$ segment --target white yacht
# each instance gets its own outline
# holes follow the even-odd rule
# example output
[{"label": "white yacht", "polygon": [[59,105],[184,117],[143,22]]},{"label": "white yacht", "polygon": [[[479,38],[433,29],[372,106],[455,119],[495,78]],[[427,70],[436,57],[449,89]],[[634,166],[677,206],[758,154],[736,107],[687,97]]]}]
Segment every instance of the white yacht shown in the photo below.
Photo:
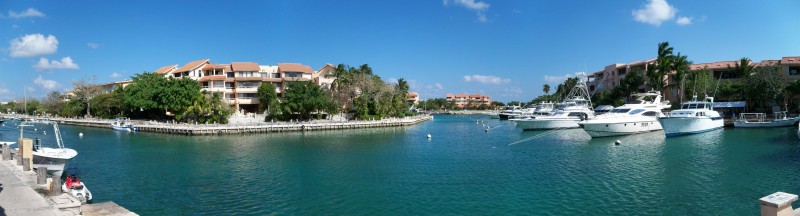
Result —
[{"label": "white yacht", "polygon": [[521,111],[519,106],[506,106],[503,111],[501,111],[498,115],[500,120],[508,120],[520,115]]},{"label": "white yacht", "polygon": [[560,109],[559,109],[550,115],[538,116],[534,118],[520,120],[516,121],[517,127],[527,130],[558,129],[565,128],[579,128],[578,122],[593,118],[594,118],[594,110],[593,112],[588,90],[584,82],[578,82],[570,92],[565,100],[560,105]]},{"label": "white yacht", "polygon": [[543,116],[550,115],[556,110],[556,104],[549,102],[542,102],[534,105],[530,105],[528,108],[522,109],[519,115],[514,116],[510,116],[509,120],[516,121],[524,119],[530,119],[535,118],[539,116]]},{"label": "white yacht", "polygon": [[707,132],[720,129],[724,126],[723,119],[718,112],[713,110],[713,97],[707,97],[702,101],[697,101],[697,96],[693,96],[692,100],[687,102],[683,103],[681,109],[671,111],[665,116],[658,119],[667,137],[700,133]]},{"label": "white yacht", "polygon": [[601,137],[627,135],[663,130],[657,118],[663,116],[661,110],[669,106],[668,101],[661,101],[661,97],[660,92],[654,91],[653,92],[634,94],[637,99],[630,103],[613,109],[607,113],[597,116],[593,119],[586,120],[578,123],[584,131],[593,137]]},{"label": "white yacht", "polygon": [[43,147],[37,143],[34,145],[33,154],[33,161],[34,167],[43,166],[47,167],[48,172],[54,176],[59,177],[62,175],[67,163],[78,154],[75,150],[64,147],[59,128],[57,123],[53,123],[54,132],[57,144],[57,148]]},{"label": "white yacht", "polygon": [[138,128],[137,128],[130,123],[130,119],[122,117],[118,118],[114,121],[110,123],[111,127],[113,130],[126,131],[138,131]]},{"label": "white yacht", "polygon": [[789,118],[786,111],[781,112],[775,112],[774,114],[775,118],[772,120],[766,120],[766,113],[741,113],[739,118],[734,121],[734,126],[737,127],[749,128],[770,127],[781,127],[790,126],[798,122],[798,117]]}]

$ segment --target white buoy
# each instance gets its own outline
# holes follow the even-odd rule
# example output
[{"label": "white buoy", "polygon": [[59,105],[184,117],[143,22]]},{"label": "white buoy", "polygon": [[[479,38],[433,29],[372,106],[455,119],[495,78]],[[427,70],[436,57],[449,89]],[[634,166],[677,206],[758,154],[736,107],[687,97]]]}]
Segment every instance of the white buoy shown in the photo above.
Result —
[{"label": "white buoy", "polygon": [[489,131],[488,127],[486,130],[485,128],[485,132],[488,132]]},{"label": "white buoy", "polygon": [[432,137],[430,133],[428,133],[427,136],[428,140],[429,139]]},{"label": "white buoy", "polygon": [[34,131],[38,131],[38,129],[36,128],[34,128]]},{"label": "white buoy", "polygon": [[83,132],[79,133],[79,137],[83,137],[83,133],[81,133]]},{"label": "white buoy", "polygon": [[620,145],[621,143],[621,141],[620,140],[616,140],[615,143],[615,145]]}]

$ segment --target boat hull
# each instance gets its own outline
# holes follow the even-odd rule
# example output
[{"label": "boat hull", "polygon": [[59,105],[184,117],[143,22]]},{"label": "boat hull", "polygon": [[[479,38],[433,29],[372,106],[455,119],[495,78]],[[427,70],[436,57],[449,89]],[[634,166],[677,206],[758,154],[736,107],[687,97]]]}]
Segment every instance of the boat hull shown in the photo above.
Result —
[{"label": "boat hull", "polygon": [[62,176],[64,170],[69,161],[76,156],[77,156],[77,152],[75,150],[66,148],[43,148],[33,152],[33,162],[34,168],[39,167],[46,167],[49,174],[58,177]]},{"label": "boat hull", "polygon": [[724,121],[721,117],[711,118],[680,117],[664,117],[659,119],[659,121],[664,130],[665,136],[669,137],[694,134],[708,132],[720,129],[722,129],[724,125]]},{"label": "boat hull", "polygon": [[779,119],[767,122],[749,122],[742,120],[738,120],[734,121],[734,127],[745,128],[754,128],[777,127],[783,127],[790,126],[794,124],[799,120],[795,118],[790,118],[792,119]]},{"label": "boat hull", "polygon": [[580,122],[579,125],[584,131],[592,137],[599,137],[622,136],[663,130],[661,124],[654,118],[651,120],[646,120],[622,122],[607,123],[597,122]]},{"label": "boat hull", "polygon": [[538,130],[559,129],[574,128],[578,128],[580,119],[542,119],[538,119],[520,120],[516,121],[517,127],[526,130]]}]

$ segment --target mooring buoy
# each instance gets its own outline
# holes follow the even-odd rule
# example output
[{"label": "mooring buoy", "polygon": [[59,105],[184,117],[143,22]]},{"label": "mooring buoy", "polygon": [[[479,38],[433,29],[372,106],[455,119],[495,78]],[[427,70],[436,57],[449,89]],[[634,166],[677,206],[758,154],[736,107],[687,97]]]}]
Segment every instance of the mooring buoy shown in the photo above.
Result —
[{"label": "mooring buoy", "polygon": [[621,143],[621,141],[620,140],[616,140],[615,143],[615,145],[620,145]]},{"label": "mooring buoy", "polygon": [[428,139],[432,139],[430,138],[432,137],[430,133],[428,133],[427,136]]}]

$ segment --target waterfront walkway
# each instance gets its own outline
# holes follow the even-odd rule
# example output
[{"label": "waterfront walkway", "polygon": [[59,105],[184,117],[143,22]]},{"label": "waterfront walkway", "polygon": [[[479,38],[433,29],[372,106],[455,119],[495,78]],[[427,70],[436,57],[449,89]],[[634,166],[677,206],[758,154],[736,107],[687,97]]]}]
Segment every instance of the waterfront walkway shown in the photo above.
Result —
[{"label": "waterfront walkway", "polygon": [[29,175],[6,160],[0,160],[0,215],[62,215],[62,213],[52,205],[48,203],[46,199],[31,187],[32,182],[28,182],[22,179],[30,179],[25,175]]},{"label": "waterfront walkway", "polygon": [[[418,115],[401,118],[391,118],[375,120],[359,121],[340,121],[318,120],[307,122],[266,122],[243,124],[181,124],[147,121],[132,120],[131,123],[141,131],[188,135],[215,135],[228,134],[261,133],[298,131],[327,130],[385,127],[395,127],[412,125],[433,119],[432,115]],[[52,118],[51,120],[61,124],[105,128],[110,128],[110,123],[114,120],[102,119],[84,119],[62,118]]]}]

